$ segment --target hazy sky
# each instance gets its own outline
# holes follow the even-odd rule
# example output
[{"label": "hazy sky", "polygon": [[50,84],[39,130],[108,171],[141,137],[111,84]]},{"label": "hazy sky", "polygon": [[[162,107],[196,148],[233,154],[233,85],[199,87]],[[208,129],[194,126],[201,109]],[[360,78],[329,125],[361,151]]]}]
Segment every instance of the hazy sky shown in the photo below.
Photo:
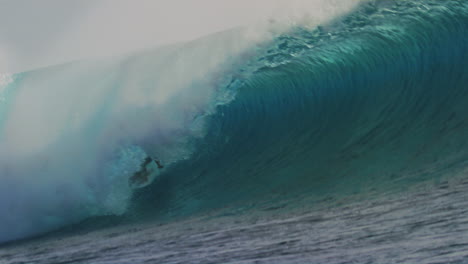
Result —
[{"label": "hazy sky", "polygon": [[325,16],[332,10],[349,8],[356,0],[212,0],[40,0],[0,0],[0,72],[15,72],[82,58],[116,54],[132,50],[191,39],[241,25],[250,24],[269,17],[306,11],[317,17]]}]

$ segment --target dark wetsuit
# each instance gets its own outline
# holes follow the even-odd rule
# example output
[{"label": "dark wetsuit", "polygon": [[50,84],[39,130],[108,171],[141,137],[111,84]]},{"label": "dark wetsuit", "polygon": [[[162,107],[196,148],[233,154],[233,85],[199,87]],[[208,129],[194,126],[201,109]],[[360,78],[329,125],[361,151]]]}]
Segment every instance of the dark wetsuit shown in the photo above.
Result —
[{"label": "dark wetsuit", "polygon": [[[150,156],[146,157],[144,161],[141,165],[141,170],[137,172],[129,179],[130,183],[141,182],[139,183],[144,183],[148,181],[149,171],[148,173],[147,167],[153,160]],[[158,167],[160,169],[164,168],[164,167],[159,160],[156,159],[154,160]]]},{"label": "dark wetsuit", "polygon": [[159,169],[165,168],[164,167],[159,160],[156,159],[155,162],[157,165]]},{"label": "dark wetsuit", "polygon": [[164,167],[158,159],[154,159],[148,156],[148,158],[147,156],[144,162],[141,166],[142,166],[143,170],[146,170],[146,166],[154,160],[158,167],[160,169],[164,168]]}]

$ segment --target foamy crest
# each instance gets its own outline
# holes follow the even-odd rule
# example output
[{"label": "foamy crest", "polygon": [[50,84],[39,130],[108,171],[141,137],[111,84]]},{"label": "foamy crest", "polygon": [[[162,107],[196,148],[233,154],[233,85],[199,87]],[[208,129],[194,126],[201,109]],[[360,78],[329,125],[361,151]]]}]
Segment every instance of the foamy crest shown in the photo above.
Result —
[{"label": "foamy crest", "polygon": [[6,91],[10,83],[13,82],[13,78],[11,74],[5,73],[0,73],[0,103],[6,101]]}]

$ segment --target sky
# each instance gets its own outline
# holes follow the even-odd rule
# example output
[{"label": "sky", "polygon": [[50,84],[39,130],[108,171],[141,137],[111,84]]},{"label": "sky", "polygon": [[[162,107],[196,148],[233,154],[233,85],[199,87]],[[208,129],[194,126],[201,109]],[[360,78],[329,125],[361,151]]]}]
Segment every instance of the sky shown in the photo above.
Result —
[{"label": "sky", "polygon": [[5,72],[13,73],[79,59],[114,55],[136,50],[189,40],[234,27],[253,24],[273,17],[290,16],[300,13],[319,19],[327,16],[334,12],[349,9],[357,0],[197,0],[39,0],[0,0],[0,73]]}]

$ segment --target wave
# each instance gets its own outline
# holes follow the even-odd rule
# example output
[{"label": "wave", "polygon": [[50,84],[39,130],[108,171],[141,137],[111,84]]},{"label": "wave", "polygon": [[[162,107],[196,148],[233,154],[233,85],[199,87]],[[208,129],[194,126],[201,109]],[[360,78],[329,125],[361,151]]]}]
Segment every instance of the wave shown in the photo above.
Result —
[{"label": "wave", "polygon": [[468,75],[466,69],[467,45],[467,5],[459,1],[448,3],[425,1],[414,2],[404,1],[396,2],[380,1],[364,5],[359,10],[339,21],[315,30],[297,27],[276,38],[255,62],[256,68],[250,76],[233,79],[231,89],[236,90],[236,99],[229,104],[219,106],[215,115],[209,117],[208,135],[198,144],[196,156],[180,163],[156,184],[136,195],[135,210],[163,215],[191,214],[205,209],[222,207],[233,202],[246,201],[252,206],[262,200],[278,201],[291,197],[303,196],[330,199],[355,193],[389,192],[391,188],[405,188],[409,183],[438,178],[466,165],[467,108],[466,103]]},{"label": "wave", "polygon": [[[234,98],[232,92],[220,88],[229,76],[229,71],[243,60],[243,56],[258,40],[250,36],[247,31],[239,29],[217,34],[191,43],[174,45],[115,58],[71,63],[28,72],[2,76],[0,90],[0,171],[2,183],[0,190],[1,231],[0,241],[12,239],[42,232],[95,215],[120,215],[126,212],[133,189],[129,179],[138,172],[148,156],[157,157],[168,167],[177,162],[191,157],[194,148],[192,141],[206,134],[205,117],[214,112],[217,105],[227,103]],[[141,187],[148,184],[137,184]]]},{"label": "wave", "polygon": [[[309,197],[316,202],[355,194],[374,195],[405,188],[411,183],[448,177],[466,166],[468,137],[468,75],[467,58],[468,4],[463,1],[373,1],[364,3],[352,13],[322,26],[313,28],[298,24],[271,38],[253,38],[245,30],[232,30],[193,42],[103,61],[74,63],[0,78],[0,145],[1,197],[0,201],[2,241],[52,229],[93,215],[128,214],[140,218],[145,215],[164,217],[181,216],[227,206],[256,208],[264,202],[279,204],[300,202],[299,197]],[[135,191],[128,186],[128,179],[138,171],[146,156],[156,157],[166,165],[151,185]]]}]

